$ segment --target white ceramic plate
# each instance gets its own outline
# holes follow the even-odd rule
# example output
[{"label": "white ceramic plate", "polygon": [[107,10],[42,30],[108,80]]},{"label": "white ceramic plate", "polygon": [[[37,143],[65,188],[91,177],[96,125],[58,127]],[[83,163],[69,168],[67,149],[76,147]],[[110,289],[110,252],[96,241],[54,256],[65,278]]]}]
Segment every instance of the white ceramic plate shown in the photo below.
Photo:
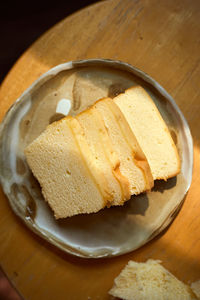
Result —
[{"label": "white ceramic plate", "polygon": [[[65,63],[50,70],[33,83],[11,107],[0,126],[0,179],[4,192],[7,196],[13,210],[31,230],[58,247],[71,254],[83,257],[104,257],[118,255],[129,252],[140,247],[159,233],[173,220],[180,208],[191,183],[193,159],[193,146],[189,127],[183,115],[170,95],[154,80],[146,74],[130,65],[119,61],[92,59]],[[42,197],[39,185],[30,172],[24,156],[24,148],[44,130],[48,124],[62,117],[64,101],[68,107],[64,106],[65,112],[74,115],[88,107],[97,99],[108,96],[113,97],[127,88],[136,84],[142,85],[151,95],[167,124],[176,143],[182,162],[181,174],[165,182],[163,181],[156,182],[153,190],[149,193],[134,197],[122,207],[115,207],[103,210],[95,214],[76,216],[62,220],[55,221],[52,212]]]}]

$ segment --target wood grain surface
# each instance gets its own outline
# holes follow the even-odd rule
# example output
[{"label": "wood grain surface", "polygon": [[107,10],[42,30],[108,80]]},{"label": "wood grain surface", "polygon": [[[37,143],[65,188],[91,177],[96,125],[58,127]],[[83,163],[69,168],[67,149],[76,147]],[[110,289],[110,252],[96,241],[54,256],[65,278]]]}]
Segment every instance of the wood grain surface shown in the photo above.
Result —
[{"label": "wood grain surface", "polygon": [[90,260],[80,259],[67,255],[44,241],[28,230],[14,214],[9,206],[8,201],[0,188],[0,264],[13,284],[25,299],[38,300],[43,299],[54,300],[68,299],[72,300],[83,299],[111,299],[107,292],[112,286],[113,280],[129,260],[144,261],[149,258],[162,260],[164,266],[180,279],[187,283],[200,279],[200,129],[200,0],[195,0],[111,0],[99,2],[80,11],[64,19],[40,38],[20,57],[3,82],[0,92],[0,120],[10,106],[31,83],[43,73],[58,64],[71,60],[90,58],[105,58],[118,59],[129,63],[146,72],[155,79],[172,95],[188,121],[194,139],[194,158],[193,181],[185,202],[180,212],[171,226],[161,235],[140,249],[129,254],[110,259]]}]

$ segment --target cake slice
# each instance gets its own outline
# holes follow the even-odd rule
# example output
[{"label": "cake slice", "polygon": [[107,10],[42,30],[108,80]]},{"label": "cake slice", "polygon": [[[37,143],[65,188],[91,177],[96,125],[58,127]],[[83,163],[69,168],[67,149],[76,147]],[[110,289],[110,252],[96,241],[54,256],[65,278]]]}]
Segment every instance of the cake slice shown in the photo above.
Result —
[{"label": "cake slice", "polygon": [[172,299],[181,300],[189,300],[198,299],[190,287],[180,281],[172,274],[160,265],[160,261],[153,260],[149,259],[146,263],[138,263],[133,261],[129,261],[127,265],[121,272],[118,277],[114,281],[114,285],[109,292],[112,296],[117,297],[124,300],[161,300],[174,300]]},{"label": "cake slice", "polygon": [[65,120],[67,120],[68,124],[72,131],[79,147],[79,150],[85,162],[93,177],[93,179],[96,183],[101,193],[106,205],[110,206],[110,204],[113,200],[113,198],[109,190],[109,184],[104,175],[104,170],[100,169],[98,164],[86,141],[85,134],[83,129],[77,119],[72,117],[69,117]]},{"label": "cake slice", "polygon": [[98,168],[103,171],[103,175],[108,183],[109,189],[109,193],[111,196],[111,205],[121,205],[125,202],[125,197],[122,186],[125,179],[121,176],[119,168],[120,162],[111,144],[106,130],[103,122],[98,111],[92,107],[89,109],[84,111],[76,116],[76,120],[77,119],[84,132],[84,135],[96,162]]},{"label": "cake slice", "polygon": [[118,106],[124,115],[137,139],[149,163],[154,180],[159,179],[163,179],[165,180],[176,175],[180,172],[180,160],[179,155],[168,128],[155,104],[146,91],[141,86],[136,86],[128,89],[123,93],[114,98],[114,101]]},{"label": "cake slice", "polygon": [[151,189],[153,185],[153,178],[150,169],[149,165],[137,141],[124,116],[121,111],[112,99],[106,98],[96,102],[94,106],[101,114],[105,124],[107,131],[115,152],[116,152],[119,158],[120,164],[120,171],[123,176],[126,177],[129,183],[129,194],[131,195],[138,194],[147,190]]},{"label": "cake slice", "polygon": [[29,165],[34,175],[38,180],[41,186],[44,197],[54,212],[55,218],[64,218],[83,213],[91,213],[96,212],[105,207],[106,203],[97,184],[94,179],[90,169],[86,165],[81,155],[79,147],[75,138],[68,124],[68,117],[63,119],[48,126],[46,130],[24,150]]}]

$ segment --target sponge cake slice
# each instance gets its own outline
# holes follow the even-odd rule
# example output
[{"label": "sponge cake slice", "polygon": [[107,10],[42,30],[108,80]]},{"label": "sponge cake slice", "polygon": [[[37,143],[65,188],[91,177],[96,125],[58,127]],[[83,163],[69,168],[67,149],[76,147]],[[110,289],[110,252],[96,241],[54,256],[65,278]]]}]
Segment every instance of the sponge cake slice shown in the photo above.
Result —
[{"label": "sponge cake slice", "polygon": [[113,288],[108,292],[115,297],[126,300],[131,300],[135,299],[140,300],[156,300],[160,299],[167,300],[175,300],[173,299],[182,300],[191,300],[198,299],[190,287],[179,280],[172,274],[161,265],[160,266],[160,261],[150,259],[145,263],[138,263],[133,261],[129,261],[125,268],[121,272],[118,277],[114,280],[114,284]]},{"label": "sponge cake slice", "polygon": [[94,180],[98,186],[104,199],[106,205],[110,206],[111,201],[112,202],[113,198],[109,191],[109,185],[104,175],[104,170],[100,169],[98,164],[86,141],[85,134],[77,119],[72,117],[67,117],[66,120],[73,133],[76,140],[79,146],[80,153],[82,156],[85,163],[89,169],[92,175]]},{"label": "sponge cake slice", "polygon": [[105,207],[105,201],[89,169],[84,162],[80,154],[79,148],[72,132],[68,124],[67,117],[48,126],[46,130],[24,150],[29,165],[34,175],[38,180],[41,186],[44,197],[54,212],[55,218],[62,218],[71,216],[82,213],[89,213],[96,212]]},{"label": "sponge cake slice", "polygon": [[168,128],[163,119],[158,109],[153,101],[146,91],[141,86],[137,86],[128,89],[123,93],[114,98],[114,101],[118,106],[124,115],[137,139],[149,163],[154,180],[159,179],[167,179],[174,176],[180,172],[180,161],[178,153]]},{"label": "sponge cake slice", "polygon": [[136,194],[143,192],[152,188],[153,184],[153,179],[151,173],[150,168],[146,159],[135,137],[122,113],[118,107],[112,99],[106,98],[96,102],[95,107],[101,114],[105,124],[110,139],[112,143],[113,147],[117,154],[119,158],[120,162],[120,170],[122,175],[126,177],[129,183],[129,192],[131,195]]},{"label": "sponge cake slice", "polygon": [[119,167],[120,162],[114,150],[110,150],[111,145],[109,145],[109,142],[106,136],[107,132],[105,132],[104,124],[99,115],[97,111],[93,107],[77,115],[76,118],[80,124],[83,129],[86,140],[95,159],[99,169],[103,170],[104,174],[109,186],[109,192],[112,196],[112,200],[111,205],[119,205],[123,204],[124,200],[123,190],[121,186],[121,182],[118,177],[118,171],[116,174],[115,172]]}]

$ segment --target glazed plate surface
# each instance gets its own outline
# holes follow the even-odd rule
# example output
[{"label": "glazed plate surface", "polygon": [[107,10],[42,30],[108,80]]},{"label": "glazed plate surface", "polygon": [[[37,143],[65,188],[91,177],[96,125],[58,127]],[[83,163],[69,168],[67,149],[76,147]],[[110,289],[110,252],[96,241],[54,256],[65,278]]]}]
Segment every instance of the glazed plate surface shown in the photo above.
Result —
[{"label": "glazed plate surface", "polygon": [[[173,220],[180,209],[191,183],[193,159],[193,145],[189,128],[181,112],[172,98],[157,82],[141,71],[123,62],[99,59],[69,62],[55,67],[43,75],[27,90],[20,97],[9,110],[0,126],[0,178],[3,189],[13,210],[31,230],[56,246],[67,252],[81,257],[94,258],[114,256],[129,252],[142,246],[162,231]],[[134,196],[122,207],[113,207],[94,214],[76,216],[56,221],[51,210],[43,198],[40,187],[29,169],[24,156],[24,148],[40,134],[45,129],[47,125],[67,114],[74,115],[87,108],[98,99],[108,96],[113,97],[128,88],[137,84],[143,86],[152,97],[168,126],[178,149],[182,164],[181,173],[177,176],[166,181],[156,181],[152,191],[138,196]]]}]

